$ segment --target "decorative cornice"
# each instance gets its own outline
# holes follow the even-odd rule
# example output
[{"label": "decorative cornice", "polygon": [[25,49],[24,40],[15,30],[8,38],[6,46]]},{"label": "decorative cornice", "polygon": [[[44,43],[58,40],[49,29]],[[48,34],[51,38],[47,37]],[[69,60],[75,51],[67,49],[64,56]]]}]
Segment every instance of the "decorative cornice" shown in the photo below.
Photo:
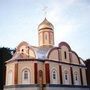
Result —
[{"label": "decorative cornice", "polygon": [[63,64],[72,66],[85,67],[86,69],[86,66],[74,64],[63,62],[59,62],[63,60],[55,61],[55,60],[43,59],[45,60],[41,59],[20,59],[16,60],[12,60],[6,63],[15,62],[15,61],[19,62],[32,61],[36,61],[43,62],[44,63],[48,61],[49,62],[51,62]]}]

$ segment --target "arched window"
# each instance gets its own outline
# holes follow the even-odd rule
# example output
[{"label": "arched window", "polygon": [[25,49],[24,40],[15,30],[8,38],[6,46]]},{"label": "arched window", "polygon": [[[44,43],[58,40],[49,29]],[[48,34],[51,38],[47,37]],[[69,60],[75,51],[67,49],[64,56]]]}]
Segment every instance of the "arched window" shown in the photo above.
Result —
[{"label": "arched window", "polygon": [[22,72],[22,84],[30,84],[30,73],[29,69],[24,69]]},{"label": "arched window", "polygon": [[79,85],[78,74],[75,70],[74,75],[74,83],[75,85]]},{"label": "arched window", "polygon": [[24,71],[24,79],[28,79],[28,71],[26,71],[28,70]]},{"label": "arched window", "polygon": [[57,72],[54,68],[52,71],[52,84],[57,84]]},{"label": "arched window", "polygon": [[64,58],[67,59],[67,55],[65,50],[64,53]]},{"label": "arched window", "polygon": [[64,84],[69,84],[69,78],[68,71],[66,69],[64,72]]},{"label": "arched window", "polygon": [[25,49],[22,49],[22,53],[24,50]]},{"label": "arched window", "polygon": [[13,74],[11,69],[8,73],[8,78],[7,82],[8,80],[8,85],[12,85],[13,83]]},{"label": "arched window", "polygon": [[53,71],[53,79],[56,79],[56,73],[57,72]]},{"label": "arched window", "polygon": [[68,74],[69,73],[65,72],[65,80],[68,80]]},{"label": "arched window", "polygon": [[44,35],[45,40],[48,40],[48,32],[45,32]]},{"label": "arched window", "polygon": [[77,77],[77,73],[75,73],[75,80],[77,81],[78,80]]}]

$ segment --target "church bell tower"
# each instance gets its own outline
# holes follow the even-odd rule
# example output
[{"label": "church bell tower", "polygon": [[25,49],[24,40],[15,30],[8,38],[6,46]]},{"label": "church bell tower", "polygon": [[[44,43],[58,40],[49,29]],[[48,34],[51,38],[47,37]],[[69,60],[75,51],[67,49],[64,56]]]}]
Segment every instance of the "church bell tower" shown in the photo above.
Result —
[{"label": "church bell tower", "polygon": [[45,18],[43,22],[39,24],[38,29],[38,34],[39,42],[39,46],[53,46],[54,44],[54,26]]}]

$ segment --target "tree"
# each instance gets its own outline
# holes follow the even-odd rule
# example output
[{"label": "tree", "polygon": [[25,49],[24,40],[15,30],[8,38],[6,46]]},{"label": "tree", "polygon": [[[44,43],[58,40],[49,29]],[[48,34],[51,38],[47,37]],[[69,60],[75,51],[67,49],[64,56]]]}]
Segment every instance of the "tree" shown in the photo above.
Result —
[{"label": "tree", "polygon": [[9,60],[12,56],[10,48],[7,48],[4,47],[0,48],[0,90],[3,90],[3,86],[5,85],[5,78],[6,70],[5,65],[5,61]]},{"label": "tree", "polygon": [[87,79],[87,83],[90,87],[90,59],[87,59],[85,62],[87,68],[86,71]]}]

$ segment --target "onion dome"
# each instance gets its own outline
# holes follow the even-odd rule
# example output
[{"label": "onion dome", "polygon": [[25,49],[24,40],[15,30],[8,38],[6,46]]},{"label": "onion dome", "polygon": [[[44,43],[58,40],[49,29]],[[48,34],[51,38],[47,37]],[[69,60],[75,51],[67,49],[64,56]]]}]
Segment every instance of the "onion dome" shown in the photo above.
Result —
[{"label": "onion dome", "polygon": [[53,30],[54,28],[55,27],[51,24],[53,23],[51,23],[45,18],[43,22],[39,24],[38,29],[39,30],[45,29],[49,29]]}]

